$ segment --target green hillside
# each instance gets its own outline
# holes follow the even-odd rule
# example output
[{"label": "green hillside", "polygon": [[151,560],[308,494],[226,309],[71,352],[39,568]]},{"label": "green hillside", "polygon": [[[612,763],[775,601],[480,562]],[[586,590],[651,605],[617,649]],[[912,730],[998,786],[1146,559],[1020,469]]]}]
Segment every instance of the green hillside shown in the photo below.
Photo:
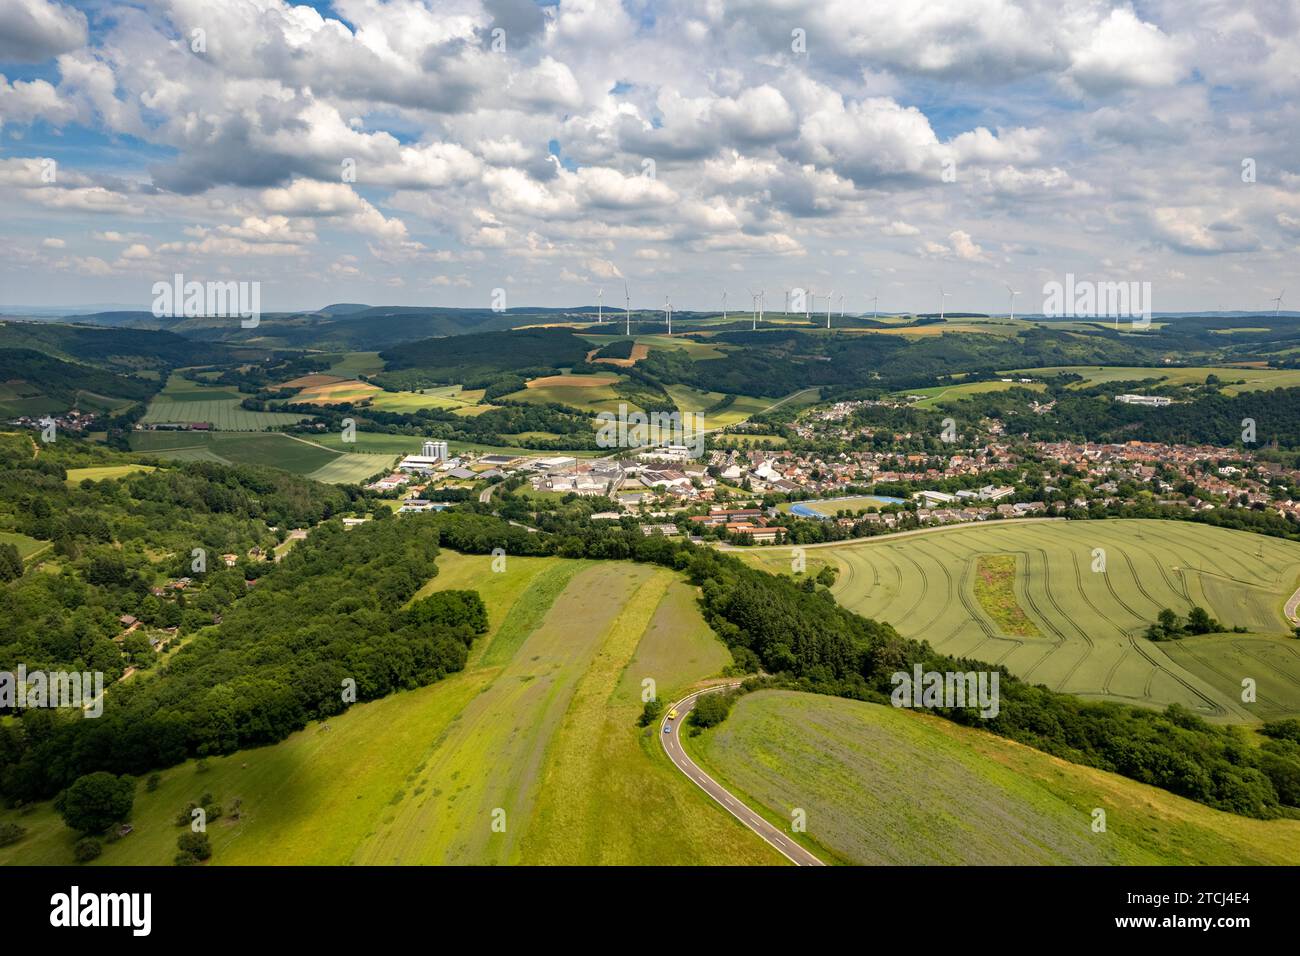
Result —
[{"label": "green hillside", "polygon": [[[689,746],[709,772],[788,833],[795,807],[806,811],[807,831],[801,841],[828,860],[873,865],[1195,864],[1199,865],[1294,864],[1300,857],[1300,820],[1259,821],[1221,812],[1109,773],[1072,764],[984,732],[883,705],[783,691],[762,691],[742,697],[724,723],[691,740]],[[1093,832],[1094,810],[1105,811],[1105,833]]]}]

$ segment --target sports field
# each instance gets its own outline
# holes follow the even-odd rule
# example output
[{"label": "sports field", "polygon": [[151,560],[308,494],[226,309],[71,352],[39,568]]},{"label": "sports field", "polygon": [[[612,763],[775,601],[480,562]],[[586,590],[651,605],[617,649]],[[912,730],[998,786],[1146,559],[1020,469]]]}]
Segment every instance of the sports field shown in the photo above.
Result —
[{"label": "sports field", "polygon": [[[826,860],[873,865],[994,865],[1291,864],[1300,857],[1300,820],[1247,820],[1115,775],[1069,763],[999,737],[927,715],[876,704],[783,691],[763,691],[742,697],[724,723],[689,742],[689,749],[712,775],[778,826]],[[806,813],[806,834],[790,833],[794,807]],[[1106,832],[1092,832],[1093,809],[1106,811]]]},{"label": "sports field", "polygon": [[881,496],[846,496],[834,498],[782,503],[777,505],[778,511],[809,517],[817,516],[834,517],[841,511],[846,511],[852,514],[862,513],[873,509],[877,511],[886,505],[899,503],[900,499]]},{"label": "sports field", "polygon": [[257,431],[298,421],[306,416],[285,413],[249,411],[240,407],[244,396],[234,391],[190,381],[173,373],[164,389],[155,396],[141,421],[147,424],[190,422],[205,422],[222,431]]},{"label": "sports field", "polygon": [[[926,640],[943,653],[1001,664],[1019,677],[1080,696],[1159,706],[1177,702],[1208,718],[1244,722],[1300,714],[1300,645],[1282,618],[1282,605],[1300,583],[1300,543],[1185,522],[1147,520],[1040,522],[991,522],[805,551],[811,572],[814,558],[835,562],[841,571],[833,592],[838,601],[855,612],[893,624],[903,635]],[[1202,606],[1227,627],[1241,625],[1252,633],[1199,638],[1184,646],[1176,642],[1151,643],[1142,636],[1164,607],[1185,615],[1192,605]],[[1011,589],[1015,602],[1001,622],[983,606],[975,590],[980,556],[1014,556],[1016,572]],[[737,553],[772,570],[790,572],[789,548]],[[1241,681],[1248,676],[1258,683],[1258,702],[1241,702]],[[1042,636],[1008,633],[1020,613]],[[1104,553],[1105,572],[1093,571],[1098,549]]]}]

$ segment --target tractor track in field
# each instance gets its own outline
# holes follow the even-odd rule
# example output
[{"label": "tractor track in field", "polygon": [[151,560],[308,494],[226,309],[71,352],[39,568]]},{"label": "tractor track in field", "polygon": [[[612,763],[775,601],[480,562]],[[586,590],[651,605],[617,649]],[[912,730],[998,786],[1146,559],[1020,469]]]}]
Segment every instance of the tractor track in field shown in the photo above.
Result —
[{"label": "tractor track in field", "polygon": [[[1077,551],[1071,549],[1070,556],[1074,569],[1077,588],[1084,601],[1097,617],[1115,629],[1120,635],[1122,644],[1123,638],[1127,636],[1125,631],[1102,611],[1093,601],[1084,586]],[[1110,694],[1110,683],[1121,663],[1127,655],[1127,651],[1122,651],[1116,661],[1106,673],[1101,686],[1102,692],[1106,694]],[[1073,669],[1067,678],[1073,674]]]},{"label": "tractor track in field", "polygon": [[[967,592],[965,585],[974,575],[975,561],[979,555],[971,555],[964,558],[954,553],[947,548],[935,542],[934,547],[943,551],[955,560],[965,565],[961,581],[956,588],[958,599],[972,620],[984,632],[985,640],[1003,637],[986,618],[973,595]],[[945,564],[940,563],[948,577],[950,595],[954,586]]]},{"label": "tractor track in field", "polygon": [[[1175,582],[1161,560],[1145,543],[1133,545],[1137,550],[1141,551],[1156,568],[1167,586],[1175,594],[1181,594],[1188,604],[1192,603],[1185,582],[1180,574],[1180,580]],[[1145,542],[1146,538],[1138,538],[1139,541]]]},{"label": "tractor track in field", "polygon": [[904,620],[910,619],[919,607],[924,603],[929,591],[929,579],[924,570],[917,561],[898,549],[898,555],[914,567],[920,579],[922,585],[921,592],[917,599],[904,615]]},{"label": "tractor track in field", "polygon": [[1083,654],[1070,668],[1057,684],[1058,690],[1065,686],[1083,663],[1091,657],[1095,649],[1095,643],[1091,636],[1070,616],[1066,613],[1057,600],[1051,589],[1051,568],[1050,559],[1046,550],[1040,547],[1034,548],[1040,556],[1043,564],[1044,588],[1047,598],[1053,607],[1085,641],[1086,647]]},{"label": "tractor track in field", "polygon": [[[1126,549],[1119,547],[1119,553],[1123,557],[1132,578],[1139,591],[1156,609],[1156,613],[1163,609],[1161,604],[1147,590],[1140,575],[1139,575],[1131,557]],[[1148,620],[1152,617],[1149,615],[1144,617],[1139,615],[1139,620]]]},{"label": "tractor track in field", "polygon": [[[1300,678],[1296,675],[1280,669],[1274,664],[1259,656],[1248,649],[1240,642],[1235,641],[1231,644],[1235,648],[1243,655],[1255,660],[1268,668],[1279,676],[1293,684],[1300,686]],[[1294,653],[1293,649],[1289,648],[1284,649],[1290,650]]]},{"label": "tractor track in field", "polygon": [[1215,716],[1221,716],[1228,712],[1219,703],[1206,696],[1203,692],[1182,676],[1160,665],[1158,661],[1138,643],[1138,638],[1129,637],[1130,645],[1154,668],[1144,688],[1144,694],[1147,698],[1151,698],[1151,685],[1157,673],[1163,673],[1182,686],[1210,707]]}]

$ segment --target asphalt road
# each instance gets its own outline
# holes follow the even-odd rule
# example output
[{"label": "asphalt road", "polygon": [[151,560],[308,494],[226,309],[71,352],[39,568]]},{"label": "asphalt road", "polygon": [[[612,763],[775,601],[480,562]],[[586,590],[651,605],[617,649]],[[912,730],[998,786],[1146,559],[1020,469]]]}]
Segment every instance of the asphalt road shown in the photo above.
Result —
[{"label": "asphalt road", "polygon": [[[670,722],[666,714],[659,727],[659,737],[668,756],[676,767],[725,809],[793,863],[802,866],[825,866],[823,862],[736,798],[695,764],[686,753],[678,738],[679,731],[700,694],[724,690],[738,685],[733,684],[719,686],[695,693],[670,706],[667,712],[677,711],[678,717]],[[670,733],[664,733],[664,726],[671,723],[675,725]]]}]

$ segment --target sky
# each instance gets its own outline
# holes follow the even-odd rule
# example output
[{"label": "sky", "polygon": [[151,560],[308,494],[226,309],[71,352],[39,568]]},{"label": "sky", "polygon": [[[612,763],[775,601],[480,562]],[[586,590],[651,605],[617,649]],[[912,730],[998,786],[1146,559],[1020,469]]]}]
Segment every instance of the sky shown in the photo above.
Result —
[{"label": "sky", "polygon": [[0,0],[0,308],[113,302],[149,308],[157,281],[257,281],[264,310],[311,309],[335,302],[451,306],[623,306],[625,284],[634,308],[717,309],[747,309],[760,288],[770,311],[791,287],[811,288],[819,310],[1001,312],[1040,312],[1049,282],[1150,282],[1152,311],[1263,310],[1300,304],[1300,0],[666,0],[338,0],[296,4],[279,0]]}]

